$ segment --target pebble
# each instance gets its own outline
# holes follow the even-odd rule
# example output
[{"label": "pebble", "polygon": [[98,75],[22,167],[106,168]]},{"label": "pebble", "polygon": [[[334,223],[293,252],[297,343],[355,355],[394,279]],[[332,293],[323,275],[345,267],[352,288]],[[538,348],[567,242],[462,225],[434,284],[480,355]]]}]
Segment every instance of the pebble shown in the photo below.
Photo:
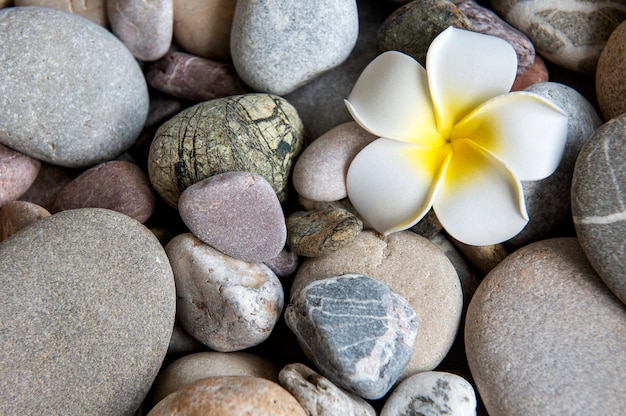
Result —
[{"label": "pebble", "polygon": [[354,273],[347,273],[342,275],[313,281],[300,289],[285,309],[285,321],[296,335],[301,346],[322,374],[338,385],[366,399],[378,399],[385,395],[397,380],[410,360],[413,344],[418,331],[418,317],[409,302],[393,291],[386,285],[366,275]]},{"label": "pebble", "polygon": [[400,7],[388,17],[378,31],[376,42],[379,53],[390,50],[396,50],[404,53],[416,59],[421,65],[425,67],[427,50],[436,36],[450,26],[461,29],[472,30],[473,28],[469,20],[452,2],[445,0],[422,0],[408,3]]},{"label": "pebble", "polygon": [[201,57],[228,62],[231,58],[230,47],[230,36],[234,11],[236,2],[231,0],[175,0],[174,5],[174,36],[176,40],[185,51]]},{"label": "pebble", "polygon": [[41,164],[39,161],[19,152],[0,144],[0,208],[6,203],[17,199],[24,194],[35,181],[39,172]]},{"label": "pebble", "polygon": [[194,338],[183,329],[177,321],[175,323],[167,352],[167,358],[171,358],[173,356],[179,356],[198,352],[205,351],[206,347]]},{"label": "pebble", "polygon": [[169,53],[159,60],[150,65],[146,73],[146,80],[151,87],[170,95],[181,99],[199,102],[234,95],[243,94],[245,90],[232,64],[207,59],[186,53],[175,51]]},{"label": "pebble", "polygon": [[533,64],[526,72],[517,75],[510,91],[521,91],[534,84],[545,82],[548,82],[549,78],[549,72],[544,60],[540,56],[536,56]]},{"label": "pebble", "polygon": [[120,39],[137,59],[144,61],[154,61],[165,55],[170,47],[173,34],[173,0],[107,0],[107,10],[112,32]]},{"label": "pebble", "polygon": [[270,362],[256,355],[244,352],[223,352],[207,351],[188,355],[178,359],[161,371],[153,386],[153,403],[157,403],[170,394],[187,385],[203,378],[219,376],[249,376],[258,377],[278,382],[278,369]]},{"label": "pebble", "polygon": [[294,165],[292,180],[294,187],[299,195],[314,201],[336,201],[347,197],[346,180],[347,171],[352,160],[365,146],[377,138],[377,137],[361,128],[356,122],[351,121],[333,128],[315,140],[306,147]]},{"label": "pebble", "polygon": [[237,71],[246,84],[256,91],[267,92],[279,95],[288,94],[317,76],[345,61],[355,45],[358,35],[358,14],[356,2],[352,0],[319,0],[315,2],[303,2],[295,0],[238,0],[236,6],[232,24],[231,41],[231,50],[233,63]]},{"label": "pebble", "polygon": [[424,217],[420,220],[412,227],[409,230],[425,238],[430,239],[441,232],[443,229],[443,227],[439,221],[433,209],[431,208]]},{"label": "pebble", "polygon": [[285,246],[287,235],[287,230],[281,205],[271,185],[260,175],[247,172],[227,172],[207,178],[188,187],[181,195],[178,206],[180,216],[191,232],[205,243],[229,256],[249,262],[261,262],[269,260],[277,256]]},{"label": "pebble", "polygon": [[261,93],[220,98],[198,104],[181,112],[161,126],[157,131],[149,151],[148,167],[150,180],[154,188],[170,206],[176,207],[181,192],[191,185],[213,175],[230,171],[241,171],[257,173],[265,178],[272,186],[281,202],[286,201],[290,170],[304,147],[304,128],[295,108],[281,97]]},{"label": "pebble", "polygon": [[598,103],[601,112],[605,120],[609,120],[625,112],[626,112],[626,99],[624,99],[626,92],[626,82],[623,75],[626,70],[626,52],[623,46],[626,41],[626,15],[625,22],[622,23],[613,31],[599,57],[596,72],[595,84]]},{"label": "pebble", "polygon": [[0,109],[0,142],[34,158],[58,165],[72,167],[84,167],[115,158],[129,148],[138,137],[146,119],[148,108],[148,91],[141,69],[126,47],[113,35],[105,29],[79,16],[53,9],[34,7],[15,7],[0,10],[0,43],[3,47],[0,63],[3,75],[0,79]]},{"label": "pebble", "polygon": [[418,315],[420,327],[413,348],[411,359],[401,378],[407,377],[418,372],[433,370],[445,357],[453,343],[459,327],[463,302],[461,285],[457,274],[453,266],[442,251],[428,240],[409,231],[397,232],[386,237],[371,231],[362,231],[353,243],[333,253],[320,257],[306,259],[301,265],[292,284],[291,299],[295,299],[302,287],[313,281],[347,273],[360,273],[379,280],[408,301]]},{"label": "pebble", "polygon": [[296,272],[299,265],[300,260],[299,256],[286,248],[284,248],[277,256],[271,259],[262,262],[271,269],[279,278],[283,278],[291,276]]},{"label": "pebble", "polygon": [[498,244],[483,246],[474,246],[463,243],[449,236],[449,240],[459,252],[463,255],[476,271],[479,275],[481,279],[485,276],[506,257],[507,257],[509,253],[506,247],[502,244]]},{"label": "pebble", "polygon": [[79,208],[107,208],[125,214],[142,223],[148,220],[155,210],[156,202],[156,197],[146,176],[136,164],[130,162],[115,160],[97,165],[85,171],[62,189],[57,196],[53,208],[54,212]]},{"label": "pebble", "polygon": [[626,407],[626,396],[615,393],[623,390],[626,371],[626,355],[623,350],[626,336],[626,309],[601,281],[589,263],[575,238],[558,238],[534,243],[514,252],[485,278],[472,299],[467,314],[465,341],[468,362],[475,384],[488,413],[494,415],[599,414],[620,415]]},{"label": "pebble", "polygon": [[336,208],[330,208],[306,211],[299,211],[292,214],[286,220],[288,236],[287,243],[293,252],[301,256],[316,257],[332,253],[351,243],[363,229],[361,221],[354,215],[347,210]]},{"label": "pebble", "polygon": [[376,411],[367,401],[340,388],[327,379],[303,364],[296,363],[285,366],[278,375],[281,385],[295,397],[309,415],[324,416],[334,416],[338,415],[349,416],[376,416]]},{"label": "pebble", "polygon": [[442,416],[448,415],[461,416],[475,416],[477,403],[476,396],[473,388],[469,382],[460,376],[451,373],[438,371],[430,371],[414,375],[405,380],[396,387],[386,401],[380,415],[381,416],[415,415]]},{"label": "pebble", "polygon": [[41,206],[49,211],[53,211],[54,202],[59,192],[68,184],[80,174],[80,170],[56,166],[45,162],[41,162],[41,166],[38,174],[35,180],[28,190],[18,199],[34,203]]},{"label": "pebble", "polygon": [[2,288],[0,346],[0,388],[3,398],[0,402],[0,414],[72,414],[77,415],[100,414],[133,415],[147,393],[161,366],[169,343],[175,316],[175,290],[172,272],[166,255],[158,241],[147,228],[126,216],[113,211],[101,209],[79,209],[60,213],[41,219],[0,244],[0,277]]},{"label": "pebble", "polygon": [[544,58],[565,68],[585,74],[593,74],[601,51],[605,45],[611,33],[626,17],[626,6],[619,0],[598,1],[592,0],[508,0],[491,3],[494,10],[509,23],[527,35],[533,43],[536,49]]},{"label": "pebble", "polygon": [[184,387],[171,394],[161,401],[146,416],[175,416],[198,415],[225,416],[245,416],[262,415],[285,416],[306,416],[307,414],[294,397],[292,396],[277,383],[259,377],[241,376],[224,376],[220,377],[211,377],[199,380]]},{"label": "pebble", "polygon": [[177,318],[183,328],[203,344],[216,351],[227,352],[241,350],[261,343],[269,336],[281,314],[284,296],[281,283],[269,268],[261,263],[250,263],[229,257],[203,243],[189,232],[173,238],[165,248],[171,263],[176,282],[177,300]]},{"label": "pebble", "polygon": [[56,9],[81,16],[105,28],[109,25],[106,6],[106,0],[91,0],[87,1],[83,0],[22,0],[8,1],[2,0],[0,4],[5,3],[9,3],[3,6],[11,5],[12,2],[16,6],[38,6]]},{"label": "pebble", "polygon": [[626,256],[625,247],[626,225],[626,193],[623,188],[626,183],[626,150],[624,146],[626,138],[626,113],[611,120],[596,130],[583,147],[578,157],[573,175],[571,191],[572,199],[572,212],[577,235],[588,259],[602,279],[618,298],[626,304]]},{"label": "pebble", "polygon": [[150,102],[148,114],[143,133],[149,132],[149,138],[143,143],[137,143],[141,140],[141,136],[135,144],[135,146],[142,145],[151,142],[154,136],[154,132],[151,128],[158,128],[163,123],[171,118],[186,107],[185,103],[181,100],[173,97],[172,95],[162,93],[154,89],[151,89],[150,94]]},{"label": "pebble", "polygon": [[11,201],[0,207],[0,243],[23,228],[43,218],[50,216],[51,214],[44,208],[32,203],[23,201]]},{"label": "pebble", "polygon": [[524,229],[515,237],[507,243],[513,247],[519,248],[532,242],[558,235],[573,235],[571,215],[570,189],[575,162],[580,150],[591,135],[602,123],[600,118],[592,104],[588,101],[575,89],[560,83],[549,82],[531,85],[526,91],[537,94],[553,103],[563,110],[568,116],[568,129],[564,155],[556,171],[550,176],[542,180],[521,183],[530,220]]}]

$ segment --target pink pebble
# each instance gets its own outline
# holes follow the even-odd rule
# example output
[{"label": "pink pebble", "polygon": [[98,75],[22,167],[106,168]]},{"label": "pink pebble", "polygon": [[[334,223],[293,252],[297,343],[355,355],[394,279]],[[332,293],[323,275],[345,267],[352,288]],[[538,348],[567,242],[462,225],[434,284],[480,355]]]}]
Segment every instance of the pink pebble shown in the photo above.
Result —
[{"label": "pink pebble", "polygon": [[2,207],[6,202],[16,200],[28,190],[35,180],[39,171],[41,165],[40,161],[32,158],[0,144],[0,207]]}]

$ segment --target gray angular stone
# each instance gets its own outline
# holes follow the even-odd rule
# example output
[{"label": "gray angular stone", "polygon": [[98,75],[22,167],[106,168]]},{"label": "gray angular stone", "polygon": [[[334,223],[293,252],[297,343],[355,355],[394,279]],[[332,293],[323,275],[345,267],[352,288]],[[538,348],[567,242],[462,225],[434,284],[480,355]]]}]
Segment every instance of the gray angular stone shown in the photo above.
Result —
[{"label": "gray angular stone", "polygon": [[606,123],[597,130],[583,147],[577,160],[572,181],[572,212],[577,233],[581,244],[590,262],[603,280],[618,298],[626,304],[626,146],[626,113]]},{"label": "gray angular stone", "polygon": [[418,317],[409,303],[384,284],[365,275],[348,273],[343,275],[315,281],[302,288],[285,310],[285,320],[297,337],[300,344],[305,352],[323,374],[336,384],[364,398],[375,399],[382,397],[395,383],[410,360],[413,345],[418,327]]},{"label": "gray angular stone", "polygon": [[107,30],[81,17],[57,10],[37,7],[14,7],[0,10],[0,74],[0,109],[0,142],[32,157],[54,164],[71,167],[84,167],[115,158],[133,144],[142,130],[148,111],[148,90],[141,69],[126,47]]},{"label": "gray angular stone", "polygon": [[103,209],[79,209],[64,212],[42,219],[20,231],[0,244],[0,366],[0,414],[133,415],[151,386],[164,359],[172,331],[175,313],[175,292],[173,275],[166,254],[158,241],[147,228],[123,214]]}]

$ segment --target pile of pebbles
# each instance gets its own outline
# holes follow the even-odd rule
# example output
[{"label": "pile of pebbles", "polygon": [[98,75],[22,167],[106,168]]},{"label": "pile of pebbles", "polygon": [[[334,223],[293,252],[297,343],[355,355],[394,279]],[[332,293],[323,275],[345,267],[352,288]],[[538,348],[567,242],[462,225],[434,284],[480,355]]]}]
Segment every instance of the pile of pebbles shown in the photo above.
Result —
[{"label": "pile of pebbles", "polygon": [[[215,415],[474,415],[621,414],[626,407],[623,378],[626,373],[626,78],[626,6],[619,0],[512,0],[508,1],[436,0],[271,0],[117,0],[82,2],[54,0],[0,0],[0,414],[181,415],[205,413]],[[432,212],[411,229],[385,237],[371,230],[346,199],[345,172],[355,154],[375,138],[352,121],[343,103],[363,68],[383,50],[401,50],[423,63],[433,37],[450,26],[498,36],[512,44],[519,58],[514,89],[536,92],[563,109],[569,119],[566,151],[557,172],[542,181],[523,183],[530,223],[516,238],[490,247],[470,247],[448,237]]]}]

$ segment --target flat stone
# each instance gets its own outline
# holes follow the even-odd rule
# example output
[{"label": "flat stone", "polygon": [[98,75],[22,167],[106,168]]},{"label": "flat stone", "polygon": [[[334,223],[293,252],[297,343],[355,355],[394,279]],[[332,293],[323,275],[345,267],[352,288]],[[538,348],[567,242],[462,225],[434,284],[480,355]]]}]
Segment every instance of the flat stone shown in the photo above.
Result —
[{"label": "flat stone", "polygon": [[161,245],[148,229],[123,214],[103,209],[76,209],[44,218],[25,228],[0,244],[0,276],[2,291],[0,303],[0,345],[0,387],[3,398],[0,402],[0,414],[88,414],[133,415],[147,393],[165,357],[175,318],[175,288],[171,268]]},{"label": "flat stone", "polygon": [[362,274],[348,273],[342,275],[314,281],[301,288],[285,310],[285,320],[297,337],[301,346],[322,374],[338,385],[366,399],[377,399],[382,397],[395,383],[408,363],[411,356],[413,344],[418,331],[418,317],[408,301],[392,291],[387,285]]},{"label": "flat stone", "polygon": [[107,0],[107,10],[112,32],[120,39],[137,59],[144,61],[154,61],[165,55],[170,47],[173,34],[173,0]]},{"label": "flat stone", "polygon": [[225,352],[241,350],[261,343],[269,336],[281,314],[284,296],[280,281],[267,266],[261,263],[250,263],[229,257],[203,243],[191,234],[187,233],[173,238],[166,247],[176,282],[177,300],[177,319],[185,330],[205,345],[214,350]]},{"label": "flat stone", "polygon": [[334,252],[351,243],[363,229],[361,221],[354,215],[347,210],[336,208],[323,209],[306,211],[299,211],[292,214],[286,219],[288,234],[287,242],[291,250],[300,256],[315,257],[324,255]]},{"label": "flat stone", "polygon": [[313,3],[293,0],[239,0],[236,5],[231,34],[231,50],[233,62],[237,71],[246,84],[256,91],[267,92],[279,95],[288,94],[324,72],[343,63],[352,50],[358,37],[358,14],[355,0],[319,0]]},{"label": "flat stone", "polygon": [[3,46],[3,52],[0,56],[0,109],[0,142],[31,157],[54,164],[71,167],[85,167],[116,158],[133,144],[142,130],[148,112],[148,91],[141,69],[126,47],[109,31],[79,16],[53,9],[36,7],[14,7],[0,10],[0,42]]},{"label": "flat stone", "polygon": [[622,390],[626,364],[624,341],[626,334],[626,308],[608,289],[592,268],[575,238],[559,238],[531,244],[510,255],[484,279],[471,301],[467,314],[465,334],[466,353],[472,376],[488,413],[493,415],[600,414],[621,414],[626,407],[626,396],[615,393]]},{"label": "flat stone", "polygon": [[385,403],[379,416],[418,415],[441,416],[449,415],[460,416],[475,416],[477,403],[476,396],[473,388],[469,382],[460,376],[450,373],[438,371],[431,371],[417,374],[406,379],[395,388]]},{"label": "flat stone", "polygon": [[287,234],[287,230],[281,205],[271,185],[260,175],[247,172],[227,172],[207,178],[188,187],[181,195],[178,206],[181,218],[193,234],[207,244],[231,257],[251,262],[261,262],[272,259],[279,254],[285,245]]},{"label": "flat stone", "polygon": [[37,6],[51,8],[61,10],[70,13],[76,14],[90,20],[95,23],[105,28],[109,26],[106,7],[106,0],[91,0],[87,1],[83,0],[16,0],[14,1],[11,0],[7,1],[0,1],[0,5],[4,2],[9,4],[14,3],[15,6]]},{"label": "flat stone", "polygon": [[618,298],[626,304],[626,253],[624,249],[626,230],[626,194],[624,187],[626,180],[626,150],[623,145],[626,138],[626,113],[606,123],[593,133],[580,152],[573,175],[571,191],[572,199],[572,212],[577,235],[588,259],[602,279]]},{"label": "flat stone", "polygon": [[217,174],[232,171],[252,172],[263,176],[272,186],[281,202],[287,199],[288,178],[294,162],[304,148],[304,128],[296,110],[283,98],[268,94],[246,94],[207,101],[182,111],[159,128],[150,147],[148,165],[150,180],[154,188],[170,206],[176,207],[180,195],[184,189],[201,180]]},{"label": "flat stone", "polygon": [[51,214],[44,208],[32,203],[23,201],[11,201],[0,207],[0,242],[1,242],[25,227],[43,218],[50,216]]},{"label": "flat stone", "polygon": [[278,381],[278,369],[269,361],[256,355],[244,352],[221,352],[207,351],[187,355],[171,363],[159,374],[153,386],[153,403],[157,403],[170,394],[187,385],[203,378],[219,376],[250,376],[263,378],[273,381]]},{"label": "flat stone", "polygon": [[367,401],[338,387],[326,378],[320,375],[305,365],[298,363],[286,365],[279,373],[280,384],[292,394],[309,414],[321,416],[332,416],[336,415],[353,416],[376,416],[376,411]]},{"label": "flat stone", "polygon": [[0,179],[0,208],[6,203],[17,199],[23,195],[35,181],[39,172],[41,164],[38,160],[16,151],[0,144]]},{"label": "flat stone", "polygon": [[147,416],[181,416],[197,414],[216,416],[241,416],[264,415],[287,416],[306,416],[307,414],[293,396],[292,396],[278,384],[262,378],[245,376],[224,376],[222,377],[210,377],[197,381],[182,388],[168,396],[160,402],[149,412]]},{"label": "flat stone", "polygon": [[626,70],[626,52],[623,46],[626,41],[626,23],[621,23],[611,34],[606,44],[599,57],[596,69],[595,87],[599,107],[606,121],[626,112],[626,82],[622,76]]}]

